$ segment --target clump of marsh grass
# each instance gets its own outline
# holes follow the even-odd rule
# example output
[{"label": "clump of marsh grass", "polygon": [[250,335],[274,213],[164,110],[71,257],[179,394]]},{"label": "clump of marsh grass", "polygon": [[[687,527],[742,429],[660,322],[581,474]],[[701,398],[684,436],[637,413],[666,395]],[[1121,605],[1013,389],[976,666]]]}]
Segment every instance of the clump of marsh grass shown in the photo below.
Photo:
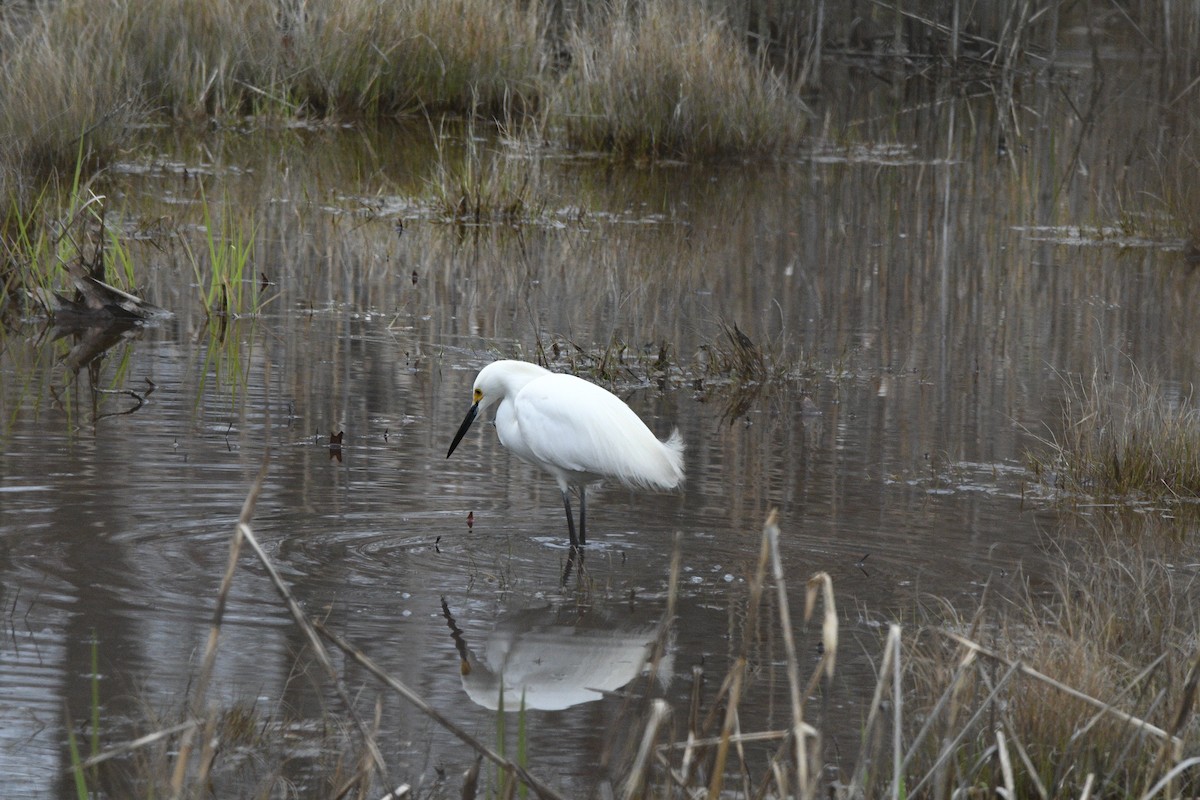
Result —
[{"label": "clump of marsh grass", "polygon": [[708,345],[708,357],[704,369],[710,374],[724,375],[737,384],[744,386],[775,384],[786,381],[793,373],[797,366],[787,353],[784,340],[769,343],[765,347],[755,342],[733,322],[722,321],[721,326],[724,337],[720,337]]},{"label": "clump of marsh grass", "polygon": [[1159,167],[1163,189],[1162,200],[1170,220],[1171,230],[1177,235],[1184,237],[1186,244],[1186,257],[1193,266],[1200,263],[1200,186],[1188,176],[1197,174],[1200,169],[1200,125],[1193,124],[1193,128],[1171,152],[1168,156],[1164,156]]},{"label": "clump of marsh grass", "polygon": [[1069,493],[1131,501],[1195,500],[1200,497],[1200,411],[1194,404],[1190,391],[1147,379],[1136,369],[1129,383],[1120,383],[1095,372],[1090,380],[1071,381],[1065,403],[1063,433],[1057,438],[1042,439],[1047,451],[1029,455],[1035,471]]},{"label": "clump of marsh grass", "polygon": [[121,47],[120,19],[107,12],[106,6],[66,0],[61,3],[39,4],[29,14],[10,23],[7,7],[0,28],[0,80],[6,88],[0,97],[0,158],[7,164],[41,175],[56,171],[68,174],[84,142],[83,152],[92,160],[101,160],[116,150],[126,126],[140,115],[139,94],[124,61],[125,53],[111,51]]},{"label": "clump of marsh grass", "polygon": [[[282,71],[283,41],[279,4],[265,0],[204,0],[120,0],[101,13],[121,18],[121,38],[110,46],[122,51],[120,59],[131,79],[138,82],[149,106],[166,110],[175,117],[244,114],[287,103]],[[95,52],[94,57],[110,59],[114,56]]]},{"label": "clump of marsh grass", "polygon": [[286,20],[287,60],[297,66],[294,97],[320,112],[392,114],[417,110],[482,112],[500,116],[511,108],[537,104],[544,36],[540,3],[515,3],[486,0],[398,0],[381,4],[372,0],[319,0],[297,5],[298,13]]},{"label": "clump of marsh grass", "polygon": [[670,348],[664,343],[656,347],[636,348],[615,335],[603,347],[585,347],[565,337],[555,336],[545,343],[539,337],[536,350],[536,362],[548,368],[565,367],[571,374],[587,376],[594,380],[612,385],[643,385],[656,380],[682,377],[678,369],[672,365]]},{"label": "clump of marsh grass", "polygon": [[0,271],[5,299],[15,299],[14,307],[24,307],[26,300],[33,300],[52,315],[62,312],[89,317],[93,325],[108,319],[147,319],[158,311],[127,292],[136,291],[136,269],[127,244],[119,231],[106,224],[106,198],[96,193],[93,180],[84,180],[84,142],[78,139],[74,173],[68,186],[61,186],[57,180],[47,180],[39,194],[28,199],[15,192],[0,219]]},{"label": "clump of marsh grass", "polygon": [[1182,250],[1186,263],[1194,269],[1200,262],[1200,187],[1192,177],[1200,170],[1200,126],[1191,120],[1195,115],[1184,114],[1181,118],[1186,127],[1172,142],[1170,147],[1155,146],[1145,155],[1143,167],[1135,172],[1143,179],[1121,187],[1115,197],[1116,207],[1114,228],[1119,235],[1132,239],[1159,239],[1173,249]]},{"label": "clump of marsh grass", "polygon": [[237,219],[232,204],[226,200],[215,214],[210,202],[201,188],[201,200],[204,218],[204,257],[198,257],[183,238],[183,244],[192,264],[206,315],[227,317],[258,312],[261,300],[260,286],[253,269],[254,244],[258,225],[254,219]]},{"label": "clump of marsh grass", "polygon": [[453,222],[480,225],[495,222],[517,224],[538,219],[544,213],[545,201],[539,161],[487,149],[475,134],[474,125],[468,120],[460,149],[456,143],[448,144],[440,133],[435,135],[437,162],[432,175],[426,182],[426,190],[434,210]]},{"label": "clump of marsh grass", "polygon": [[757,403],[795,385],[803,377],[801,363],[788,354],[782,338],[764,348],[756,343],[734,323],[721,321],[721,335],[700,346],[692,358],[681,358],[668,343],[652,343],[638,347],[615,336],[602,346],[584,346],[565,337],[555,336],[546,341],[539,337],[534,356],[540,365],[553,369],[562,369],[614,387],[630,387],[655,385],[664,390],[672,386],[688,385],[707,396],[718,399],[724,406],[723,420],[732,421],[743,416]]},{"label": "clump of marsh grass", "polygon": [[572,60],[550,95],[550,120],[564,127],[569,144],[586,149],[612,151],[629,156],[701,158],[720,155],[771,152],[795,142],[804,122],[803,105],[763,60],[751,54],[722,18],[711,12],[706,4],[674,0],[653,0],[643,4],[615,3],[591,21],[575,27],[566,38]]},{"label": "clump of marsh grass", "polygon": [[100,4],[63,0],[0,19],[0,75],[8,89],[0,99],[0,161],[19,170],[66,168],[82,139],[90,162],[102,167],[117,151],[128,128],[161,113],[173,119],[218,119],[244,115],[376,117],[411,112],[448,112],[535,124],[538,140],[546,130],[563,131],[572,145],[638,156],[703,156],[770,152],[794,142],[803,122],[802,104],[760,55],[753,55],[721,17],[685,0],[655,0],[635,9],[633,4],[585,11],[566,37],[572,63],[552,80],[548,52],[559,44],[548,32],[550,14],[541,2],[316,0],[300,3],[218,0],[119,0]]},{"label": "clump of marsh grass", "polygon": [[595,379],[611,383],[687,382],[699,387],[707,383],[749,390],[781,385],[798,376],[800,364],[789,356],[782,342],[773,342],[766,348],[759,345],[734,322],[720,321],[721,334],[701,346],[692,359],[681,358],[668,343],[652,343],[638,347],[615,336],[601,347],[588,347],[562,336],[551,336],[548,342],[538,339],[536,357],[543,366],[562,364],[575,374],[587,374]]},{"label": "clump of marsh grass", "polygon": [[[1072,531],[1073,538],[1088,540],[1055,567],[1049,591],[1037,591],[1022,581],[1014,597],[987,599],[972,618],[964,619],[944,607],[933,613],[937,623],[921,631],[910,649],[913,717],[905,733],[915,741],[905,758],[908,791],[944,797],[965,789],[1001,790],[1011,797],[1152,796],[1166,788],[1168,796],[1193,796],[1200,786],[1195,755],[1200,735],[1194,716],[1197,682],[1200,677],[1200,589],[1191,573],[1176,566],[1186,556],[1166,522],[1144,518],[1101,520],[1101,526],[1120,530]],[[1151,530],[1133,536],[1131,529],[1140,524]]]}]

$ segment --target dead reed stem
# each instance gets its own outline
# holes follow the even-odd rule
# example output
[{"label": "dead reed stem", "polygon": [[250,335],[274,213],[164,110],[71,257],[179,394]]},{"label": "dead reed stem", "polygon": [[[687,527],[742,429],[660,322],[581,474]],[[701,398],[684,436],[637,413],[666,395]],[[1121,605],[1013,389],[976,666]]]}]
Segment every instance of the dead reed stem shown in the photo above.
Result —
[{"label": "dead reed stem", "polygon": [[712,770],[708,795],[709,800],[718,800],[722,790],[729,747],[737,712],[737,707],[740,702],[741,690],[746,664],[745,656],[739,656],[730,673],[731,679],[728,699],[726,705],[726,712],[721,734],[718,740],[718,747]]},{"label": "dead reed stem", "polygon": [[[763,534],[769,548],[778,601],[780,622],[787,661],[787,674],[790,698],[798,785],[802,797],[811,797],[814,788],[811,784],[806,754],[807,748],[807,739],[805,731],[803,706],[804,696],[801,692],[797,652],[793,634],[782,563],[778,546],[779,528],[777,524],[778,512],[773,508],[764,526]],[[833,626],[836,649],[836,618]],[[823,664],[828,652],[822,655]],[[828,606],[825,613],[828,618]]]},{"label": "dead reed stem", "polygon": [[372,757],[376,769],[386,778],[386,769],[382,754],[366,726],[355,710],[347,690],[336,667],[331,660],[316,631],[313,623],[303,611],[254,535],[249,525],[239,522],[239,531],[260,561],[285,603],[292,617],[306,638],[314,656],[330,677],[337,693],[352,719]]},{"label": "dead reed stem", "polygon": [[1172,769],[1157,782],[1151,789],[1141,796],[1141,800],[1150,800],[1156,795],[1169,785],[1178,777],[1190,768],[1200,765],[1200,757],[1192,757],[1175,765]]},{"label": "dead reed stem", "polygon": [[982,716],[989,708],[1001,691],[1018,671],[1018,665],[1012,665],[970,718],[962,727],[952,740],[946,743],[938,757],[924,777],[914,786],[906,792],[908,796],[918,796],[919,790],[935,776],[940,768],[956,751],[958,745],[968,734]]},{"label": "dead reed stem", "polygon": [[79,763],[78,769],[87,769],[112,759],[126,754],[175,735],[182,733],[199,725],[200,721],[196,719],[189,719],[180,723],[142,736],[91,756]]},{"label": "dead reed stem", "polygon": [[1007,798],[1016,798],[1015,785],[1011,761],[1005,737],[1002,729],[998,728],[995,731],[996,744],[1001,766],[1001,771]]},{"label": "dead reed stem", "polygon": [[[1182,757],[1182,740],[1179,735],[1192,711],[1195,703],[1198,681],[1200,681],[1200,651],[1198,651],[1188,671],[1184,684],[1184,688],[1179,707],[1172,721],[1169,733],[1175,739],[1164,741],[1155,764],[1155,770],[1161,769],[1169,759],[1179,762]],[[1166,658],[1165,652],[1150,666],[1154,666]],[[1168,795],[1174,795],[1174,786],[1168,788]]]},{"label": "dead reed stem", "polygon": [[1006,717],[1002,721],[1004,726],[1008,731],[1013,744],[1026,770],[1026,777],[1032,781],[1039,797],[1043,800],[1048,800],[1049,795],[1026,749],[1021,743],[1012,726],[1010,718]]},{"label": "dead reed stem", "polygon": [[[221,628],[229,593],[240,556],[244,530],[249,530],[248,522],[253,516],[254,509],[269,467],[269,451],[264,457],[261,467],[245,498],[230,546],[230,552],[220,586],[195,691],[191,699],[191,715],[199,720],[208,720],[204,726],[206,731],[211,729],[212,719],[205,714],[204,707],[216,660]],[[196,726],[192,725],[183,732],[171,781],[171,797],[178,798],[182,796],[191,753]],[[212,762],[210,743],[213,737],[206,734],[204,746],[206,757],[201,757],[200,785],[206,782],[206,773]]]},{"label": "dead reed stem", "polygon": [[[863,731],[862,737],[864,741],[868,739],[874,730],[882,704],[883,693],[887,677],[898,652],[900,629],[899,625],[891,624],[889,628],[888,636],[883,649],[883,657],[878,678]],[[848,790],[851,797],[864,790],[862,785],[869,760],[861,757],[858,762]],[[941,706],[940,702],[927,721],[926,726],[931,724]]]},{"label": "dead reed stem", "polygon": [[[1126,686],[1114,695],[1109,701],[1109,705],[1114,705],[1137,687],[1143,680],[1149,676],[1166,660],[1168,653],[1163,652],[1128,682]],[[1105,716],[1107,709],[1098,710],[1072,737],[1072,739],[1079,738],[1088,732]],[[1169,739],[1163,742],[1164,753],[1168,750],[1172,744]]]},{"label": "dead reed stem", "polygon": [[[975,652],[969,650],[960,661],[953,676],[932,710],[926,716],[926,721],[912,741],[909,746],[909,751],[901,763],[900,770],[905,770],[917,751],[919,747],[933,727],[934,723],[939,719],[943,710],[959,688],[961,681],[970,665],[975,661]],[[877,687],[877,698],[880,691]],[[889,650],[885,646],[885,653]]]},{"label": "dead reed stem", "polygon": [[[892,666],[893,682],[893,763],[892,796],[894,800],[899,800],[902,782],[902,726],[903,695],[901,678],[902,674],[902,658],[900,629],[898,625],[890,625],[889,636],[893,650]],[[893,630],[896,636],[890,636]]]},{"label": "dead reed stem", "polygon": [[[747,619],[743,639],[743,652],[748,653],[754,639],[758,634],[758,622],[767,566],[770,558],[770,545],[764,529],[764,534],[760,540],[760,551],[754,572],[749,583],[749,594],[747,608]],[[772,509],[768,516],[766,524],[771,525],[776,523],[778,516],[777,509]]]},{"label": "dead reed stem", "polygon": [[[736,741],[744,743],[750,743],[772,741],[781,739],[791,735],[788,730],[771,730],[748,733],[741,733],[731,737],[731,741]],[[721,736],[717,736],[680,742],[675,742],[662,745],[658,748],[664,752],[685,749],[689,747],[696,748],[709,747],[717,745],[721,742]],[[809,735],[813,735],[814,731],[810,726],[806,726],[806,731]]]},{"label": "dead reed stem", "polygon": [[643,736],[630,773],[622,789],[621,795],[624,800],[634,800],[641,797],[649,771],[650,759],[660,727],[670,716],[671,710],[668,704],[662,700],[657,698],[652,701],[650,718],[643,733]]},{"label": "dead reed stem", "polygon": [[477,753],[474,761],[464,774],[462,791],[461,794],[462,800],[472,800],[476,797],[481,766],[482,764],[482,756]]},{"label": "dead reed stem", "polygon": [[663,657],[666,653],[669,642],[671,628],[673,624],[678,596],[678,592],[681,570],[682,532],[676,532],[670,569],[666,610],[658,625],[654,648],[649,659],[650,669],[649,680],[651,684],[658,678],[658,673]]}]

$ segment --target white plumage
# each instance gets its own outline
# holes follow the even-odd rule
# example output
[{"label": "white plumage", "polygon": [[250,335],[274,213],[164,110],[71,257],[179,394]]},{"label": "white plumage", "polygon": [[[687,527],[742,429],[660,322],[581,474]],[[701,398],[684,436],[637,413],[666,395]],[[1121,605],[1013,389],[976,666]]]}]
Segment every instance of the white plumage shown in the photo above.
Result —
[{"label": "white plumage", "polygon": [[[572,547],[585,544],[586,486],[611,477],[630,487],[666,490],[678,487],[683,479],[683,442],[677,430],[665,441],[660,441],[625,403],[607,390],[572,375],[553,373],[532,363],[503,359],[487,365],[477,375],[473,389],[473,402],[446,455],[450,457],[479,412],[498,402],[495,423],[501,444],[519,457],[553,475],[562,492]],[[570,504],[569,488],[577,488],[580,498],[580,526],[577,540]]]}]

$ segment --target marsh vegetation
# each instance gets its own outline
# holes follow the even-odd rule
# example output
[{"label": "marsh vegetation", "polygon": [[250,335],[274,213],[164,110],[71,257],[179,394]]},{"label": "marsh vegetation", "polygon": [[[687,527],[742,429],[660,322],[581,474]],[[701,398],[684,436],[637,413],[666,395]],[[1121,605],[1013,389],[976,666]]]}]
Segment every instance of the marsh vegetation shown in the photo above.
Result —
[{"label": "marsh vegetation", "polygon": [[[0,7],[0,280],[0,601],[0,768],[8,790],[27,797],[294,796],[951,797],[1185,797],[1200,792],[1195,512],[1200,483],[1197,341],[1199,15],[1191,4],[958,3],[555,2],[63,0]],[[620,394],[661,434],[678,425],[688,446],[685,489],[662,497],[608,491],[584,560],[563,552],[552,488],[481,434],[442,462],[476,369],[495,357],[519,357],[584,376]],[[539,706],[507,682],[530,650],[645,661],[645,674],[576,705]],[[596,670],[576,690],[604,685]]]}]

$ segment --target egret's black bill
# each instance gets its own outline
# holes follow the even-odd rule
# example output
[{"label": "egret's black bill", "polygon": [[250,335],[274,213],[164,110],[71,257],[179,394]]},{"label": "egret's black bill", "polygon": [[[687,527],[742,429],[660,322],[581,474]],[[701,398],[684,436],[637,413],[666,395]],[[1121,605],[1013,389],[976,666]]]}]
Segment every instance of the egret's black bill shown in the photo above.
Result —
[{"label": "egret's black bill", "polygon": [[478,403],[471,406],[461,426],[455,436],[450,446],[446,458],[450,457],[472,424],[478,412]]}]

